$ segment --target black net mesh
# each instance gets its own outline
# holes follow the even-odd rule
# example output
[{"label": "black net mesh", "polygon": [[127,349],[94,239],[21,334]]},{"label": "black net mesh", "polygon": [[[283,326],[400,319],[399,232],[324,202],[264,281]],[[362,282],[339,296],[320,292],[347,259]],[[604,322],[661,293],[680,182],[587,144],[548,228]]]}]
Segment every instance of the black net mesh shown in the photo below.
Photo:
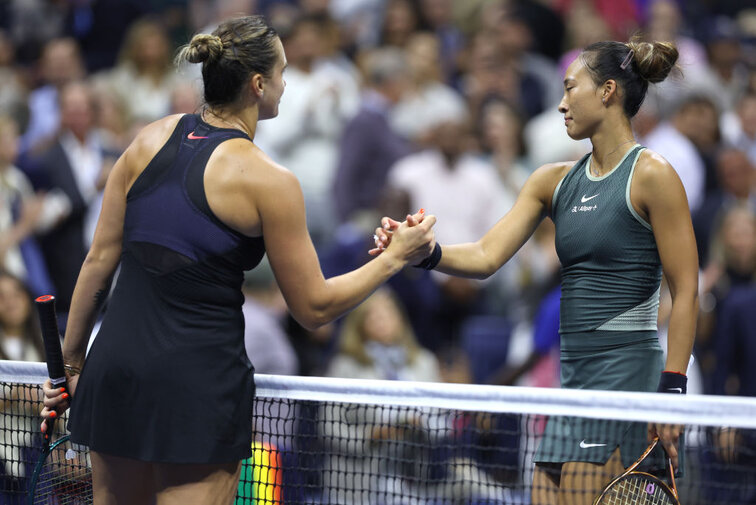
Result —
[{"label": "black net mesh", "polygon": [[[253,424],[253,456],[243,463],[236,504],[425,504],[429,505],[556,504],[559,499],[550,492],[557,483],[563,490],[575,487],[573,503],[590,503],[615,476],[601,471],[598,465],[575,463],[575,452],[585,447],[588,452],[611,450],[616,439],[626,448],[634,425],[644,431],[634,445],[646,448],[646,424],[583,418],[579,408],[567,416],[547,416],[537,411],[523,414],[515,396],[509,404],[498,395],[494,412],[455,409],[455,402],[441,398],[432,406],[391,405],[382,400],[369,404],[369,395],[359,395],[361,403],[292,399],[284,387],[277,396],[268,391],[257,399]],[[756,430],[709,425],[689,419],[684,432],[683,474],[676,479],[681,503],[707,505],[756,503]],[[1,390],[0,437],[0,504],[25,504],[29,482],[43,442],[39,433],[40,385],[16,383],[3,373],[0,361]],[[85,487],[80,475],[89,466],[85,452],[72,455],[66,442],[58,448],[55,472],[76,476],[76,485]],[[668,483],[669,479],[663,468],[647,464],[645,470]],[[66,502],[56,496],[41,503],[88,503],[89,497]],[[721,408],[716,398],[705,398],[715,415]],[[550,461],[543,464],[536,473],[534,459]],[[628,456],[627,467],[642,451]],[[550,432],[549,423],[558,423],[560,429]],[[667,400],[659,395],[657,409]],[[475,385],[462,391],[476,392]],[[560,465],[560,458],[572,462]]]}]

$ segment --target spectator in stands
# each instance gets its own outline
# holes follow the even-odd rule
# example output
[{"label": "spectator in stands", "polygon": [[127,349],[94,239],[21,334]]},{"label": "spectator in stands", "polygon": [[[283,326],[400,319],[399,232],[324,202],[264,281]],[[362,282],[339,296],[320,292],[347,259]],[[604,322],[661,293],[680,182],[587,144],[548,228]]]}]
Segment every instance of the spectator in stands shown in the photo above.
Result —
[{"label": "spectator in stands", "polygon": [[738,103],[734,112],[724,114],[723,119],[723,135],[728,142],[745,152],[753,165],[756,166],[756,90],[751,90],[744,95]]},{"label": "spectator in stands", "polygon": [[456,90],[444,83],[442,75],[440,44],[437,36],[427,32],[421,32],[413,35],[406,44],[406,53],[411,79],[411,84],[400,101],[391,112],[392,124],[399,134],[421,145],[428,143],[427,136],[432,128],[441,122],[467,115],[467,107],[462,97]]},{"label": "spectator in stands", "polygon": [[39,327],[36,315],[33,310],[32,296],[27,286],[18,278],[6,272],[0,271],[0,359],[6,360],[29,361],[44,361],[44,351]]},{"label": "spectator in stands", "polygon": [[143,18],[130,26],[121,47],[118,65],[97,75],[97,81],[119,97],[125,105],[129,117],[146,121],[151,121],[170,113],[171,93],[181,81],[172,64],[172,50],[171,43],[163,26],[158,22],[150,18]]},{"label": "spectator in stands", "polygon": [[[391,187],[407,192],[411,209],[423,207],[433,210],[443,228],[436,228],[437,240],[456,243],[474,240],[496,222],[502,213],[503,188],[497,172],[493,165],[473,155],[469,150],[470,134],[466,117],[450,119],[434,127],[430,133],[430,145],[428,149],[402,158],[391,169],[388,180]],[[459,327],[467,316],[482,310],[482,283],[474,280],[440,275],[434,278],[442,291],[442,301],[438,316],[440,324],[435,337],[428,344],[434,349],[440,345],[451,344],[459,338]]]},{"label": "spectator in stands", "polygon": [[105,151],[102,139],[95,127],[95,103],[92,88],[86,83],[76,82],[65,85],[60,94],[61,128],[57,137],[37,158],[43,181],[38,189],[65,194],[69,201],[70,207],[68,215],[53,228],[40,236],[40,242],[51,277],[55,286],[59,311],[67,312],[78,274],[92,239],[106,177],[114,157]]},{"label": "spectator in stands", "polygon": [[405,314],[398,300],[388,287],[379,290],[345,318],[339,336],[339,351],[331,361],[326,375],[333,377],[394,380],[436,381],[440,380],[438,361],[429,351],[419,346]]},{"label": "spectator in stands", "polygon": [[641,142],[649,148],[657,152],[672,164],[679,176],[684,186],[691,212],[695,212],[701,204],[705,195],[706,167],[703,158],[694,141],[698,134],[697,129],[708,131],[716,127],[717,113],[711,100],[703,95],[690,95],[682,100],[669,121],[662,122],[645,137]]},{"label": "spectator in stands", "polygon": [[27,90],[22,73],[15,65],[15,48],[11,39],[5,31],[0,30],[0,114],[12,116],[17,122],[24,123],[28,121]]},{"label": "spectator in stands", "polygon": [[346,125],[341,138],[338,164],[334,182],[334,199],[340,221],[363,220],[373,223],[377,206],[385,186],[387,174],[394,163],[410,151],[408,143],[400,137],[390,125],[388,116],[391,110],[400,100],[408,85],[406,59],[401,49],[385,48],[369,52],[364,58],[365,89],[359,111]]},{"label": "spectator in stands", "polygon": [[713,383],[717,366],[715,349],[721,336],[716,331],[726,323],[723,319],[723,308],[736,288],[751,288],[756,282],[756,212],[747,202],[741,202],[734,205],[724,213],[712,244],[708,263],[702,274],[701,287],[701,307],[697,331],[696,350],[701,366],[704,383],[704,392],[711,393],[714,387]]},{"label": "spectator in stands", "polygon": [[43,83],[29,94],[29,124],[22,137],[21,146],[21,151],[26,152],[42,141],[54,136],[60,125],[59,93],[64,86],[71,82],[82,79],[86,75],[78,45],[73,38],[60,38],[49,41],[44,47],[39,64],[39,70]]},{"label": "spectator in stands", "polygon": [[380,28],[379,42],[381,46],[393,46],[399,48],[404,48],[414,33],[425,28],[422,23],[421,15],[418,4],[412,0],[386,0],[384,8],[383,22]]},{"label": "spectator in stands", "polygon": [[[13,385],[5,384],[0,387],[0,424],[7,429],[0,430],[0,465],[2,470],[0,480],[3,490],[10,490],[17,486],[21,488],[24,484],[23,478],[27,475],[28,468],[25,461],[29,457],[24,450],[33,447],[38,426],[36,411],[40,402],[39,391],[22,384]],[[22,361],[44,361],[44,351],[40,329],[33,308],[32,297],[27,287],[20,279],[0,270],[0,359]],[[7,497],[2,494],[3,504]]]},{"label": "spectator in stands", "polygon": [[742,34],[733,19],[723,16],[711,17],[706,22],[706,34],[704,38],[705,46],[708,59],[708,65],[701,67],[692,67],[686,74],[686,81],[693,90],[699,93],[705,94],[714,100],[719,110],[730,111],[734,109],[737,102],[748,86],[750,75],[746,62],[742,40]]},{"label": "spectator in stands", "polygon": [[[717,317],[713,340],[713,354],[715,366],[712,378],[712,394],[756,397],[756,310],[756,216],[751,208],[750,212],[735,211],[738,217],[730,217],[738,220],[740,224],[727,224],[734,229],[728,232],[736,236],[731,239],[737,242],[744,272],[750,269],[752,273],[750,282],[743,282],[731,289],[725,299],[717,307]],[[740,430],[732,428],[723,428],[712,433],[713,451],[713,461],[708,461],[704,471],[710,472],[712,483],[704,488],[704,496],[711,503],[753,503],[756,499],[756,437],[752,430]]]},{"label": "spectator in stands", "polygon": [[[324,502],[332,504],[370,504],[380,493],[395,492],[402,483],[402,465],[396,465],[396,456],[412,460],[411,447],[405,447],[406,454],[398,455],[394,440],[410,440],[416,436],[422,436],[422,424],[414,410],[395,410],[372,406],[351,406],[347,404],[329,404],[320,409],[320,427],[326,452],[329,456],[324,465]],[[381,288],[345,318],[340,334],[339,351],[333,358],[326,375],[332,377],[393,380],[440,381],[440,366],[433,354],[418,345],[408,322],[397,300],[388,288]]]},{"label": "spectator in stands", "polygon": [[451,0],[420,0],[419,5],[422,18],[427,25],[427,29],[435,35],[438,41],[439,48],[440,80],[448,84],[452,84],[458,73],[458,60],[465,45],[465,38],[454,18],[454,7]]},{"label": "spectator in stands", "polygon": [[19,132],[15,122],[9,117],[0,115],[0,270],[8,271],[29,285],[30,289],[36,296],[52,293],[53,289],[40,249],[33,236],[34,232],[42,232],[54,225],[65,215],[69,200],[60,194],[50,193],[45,195],[35,194],[29,181],[22,171],[13,165],[18,153],[19,139]]},{"label": "spectator in stands", "polygon": [[277,162],[285,166],[295,174],[301,183],[307,208],[308,228],[317,247],[330,241],[334,229],[335,213],[331,191],[338,161],[338,140],[348,119],[356,113],[359,105],[359,87],[353,76],[330,65],[319,65],[327,42],[320,26],[322,17],[310,16],[297,19],[288,34],[282,39],[288,60],[286,79],[288,91],[287,100],[275,121],[263,123],[259,126],[255,139],[256,144]]},{"label": "spectator in stands", "polygon": [[748,202],[756,208],[756,165],[746,155],[742,150],[726,147],[719,152],[716,158],[717,188],[708,193],[700,208],[693,215],[693,222],[696,235],[699,253],[699,262],[702,267],[707,265],[712,238],[716,231],[715,226],[721,218],[723,213],[739,202]]},{"label": "spectator in stands", "polygon": [[257,373],[286,375],[296,375],[298,371],[298,359],[283,327],[283,323],[287,310],[285,301],[275,281],[272,270],[267,262],[246,273],[242,289],[245,299],[242,309],[245,321],[245,346],[250,362],[253,362]]},{"label": "spectator in stands", "polygon": [[503,60],[506,65],[513,68],[517,72],[519,81],[519,94],[521,98],[518,102],[522,109],[522,113],[528,118],[537,115],[547,108],[556,106],[561,96],[561,88],[558,84],[561,76],[554,61],[538,53],[534,49],[538,44],[534,32],[535,26],[529,18],[530,14],[527,6],[528,2],[518,2],[507,5],[504,9],[495,30],[499,41]]}]

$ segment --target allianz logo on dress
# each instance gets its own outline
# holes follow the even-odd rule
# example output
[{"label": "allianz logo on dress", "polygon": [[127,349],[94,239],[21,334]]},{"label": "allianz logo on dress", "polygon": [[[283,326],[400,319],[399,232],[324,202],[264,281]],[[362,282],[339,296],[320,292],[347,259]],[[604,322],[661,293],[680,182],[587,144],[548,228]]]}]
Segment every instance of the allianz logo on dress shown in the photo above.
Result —
[{"label": "allianz logo on dress", "polygon": [[597,209],[597,205],[589,206],[582,205],[580,206],[573,206],[571,212],[575,213],[580,212],[586,212],[590,211],[595,210]]}]

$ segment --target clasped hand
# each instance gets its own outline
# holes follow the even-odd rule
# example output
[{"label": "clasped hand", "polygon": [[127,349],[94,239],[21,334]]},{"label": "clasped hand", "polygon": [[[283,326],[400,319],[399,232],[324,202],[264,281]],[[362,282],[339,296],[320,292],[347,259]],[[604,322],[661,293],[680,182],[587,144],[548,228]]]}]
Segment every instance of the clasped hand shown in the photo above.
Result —
[{"label": "clasped hand", "polygon": [[[418,213],[412,215],[408,214],[402,223],[388,217],[382,217],[381,222],[382,227],[376,228],[374,237],[375,247],[367,252],[372,256],[378,256],[389,248],[393,244],[397,245],[406,243],[410,251],[406,260],[411,264],[417,264],[430,255],[435,245],[435,237],[432,229],[437,219],[432,215],[426,216],[424,210],[420,209]],[[414,248],[411,244],[417,244]]]}]

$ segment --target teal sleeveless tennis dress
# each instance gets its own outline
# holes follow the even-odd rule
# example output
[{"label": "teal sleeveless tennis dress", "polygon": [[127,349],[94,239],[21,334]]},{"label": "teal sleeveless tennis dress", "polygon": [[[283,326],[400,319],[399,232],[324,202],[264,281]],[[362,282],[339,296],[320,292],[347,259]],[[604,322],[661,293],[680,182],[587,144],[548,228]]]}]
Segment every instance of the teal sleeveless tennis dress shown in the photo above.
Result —
[{"label": "teal sleeveless tennis dress", "polygon": [[[552,216],[556,229],[556,247],[561,263],[562,290],[560,310],[561,384],[563,388],[655,392],[663,366],[663,354],[657,338],[657,317],[661,276],[661,264],[651,226],[633,209],[630,199],[630,187],[636,163],[644,147],[635,144],[612,171],[600,177],[590,175],[590,153],[576,163],[555,189],[552,202]],[[605,463],[616,448],[620,447],[623,465],[628,466],[641,454],[646,445],[647,424],[562,417],[551,417],[535,459],[538,463],[561,463],[569,461]]]}]

